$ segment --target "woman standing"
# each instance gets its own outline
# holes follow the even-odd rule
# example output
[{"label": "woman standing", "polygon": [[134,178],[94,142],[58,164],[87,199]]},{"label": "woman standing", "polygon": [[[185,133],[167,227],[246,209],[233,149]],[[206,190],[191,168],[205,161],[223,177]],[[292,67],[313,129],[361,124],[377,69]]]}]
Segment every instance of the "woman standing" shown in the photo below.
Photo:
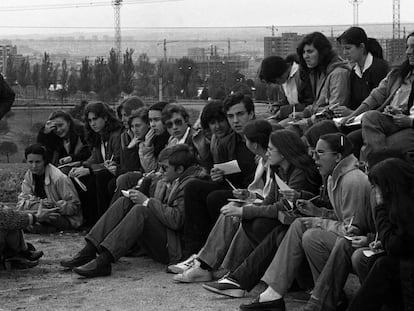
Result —
[{"label": "woman standing", "polygon": [[109,206],[112,193],[109,193],[107,186],[110,180],[117,176],[120,162],[120,138],[122,127],[121,122],[115,118],[114,114],[110,107],[103,103],[98,102],[96,103],[90,103],[86,106],[84,116],[87,121],[85,126],[86,130],[86,139],[89,145],[92,149],[92,153],[89,159],[81,163],[81,167],[73,168],[68,175],[72,177],[82,178],[87,184],[87,201],[83,205],[85,217],[88,225],[93,225],[106,210]]}]

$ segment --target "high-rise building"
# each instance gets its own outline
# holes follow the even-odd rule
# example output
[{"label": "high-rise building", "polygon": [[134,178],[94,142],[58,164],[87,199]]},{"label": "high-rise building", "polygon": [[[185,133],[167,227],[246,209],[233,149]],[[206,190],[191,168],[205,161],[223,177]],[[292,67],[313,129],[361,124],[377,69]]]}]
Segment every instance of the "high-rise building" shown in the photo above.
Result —
[{"label": "high-rise building", "polygon": [[303,36],[293,32],[291,33],[283,33],[279,36],[264,37],[264,57],[273,56],[279,56],[284,58],[290,54],[296,53],[296,49],[301,40],[302,40]]},{"label": "high-rise building", "polygon": [[7,67],[7,59],[9,55],[17,55],[17,47],[10,44],[0,44],[0,73],[4,75],[6,73]]}]

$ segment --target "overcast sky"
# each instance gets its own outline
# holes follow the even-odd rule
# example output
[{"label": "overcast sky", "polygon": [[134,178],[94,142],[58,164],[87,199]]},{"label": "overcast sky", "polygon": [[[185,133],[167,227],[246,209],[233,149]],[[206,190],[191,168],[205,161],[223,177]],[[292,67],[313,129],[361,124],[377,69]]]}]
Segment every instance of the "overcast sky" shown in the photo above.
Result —
[{"label": "overcast sky", "polygon": [[[206,0],[184,0],[178,1],[158,0],[161,2],[147,3],[155,0],[125,0],[121,10],[121,26],[126,27],[202,27],[223,26],[228,27],[273,25],[277,26],[304,25],[350,25],[353,21],[353,8],[349,0]],[[10,1],[0,0],[0,35],[35,33],[60,33],[84,31],[97,31],[97,29],[66,29],[63,27],[113,27],[114,16],[112,7],[104,4],[112,2],[108,0],[18,0]],[[392,0],[363,0],[359,7],[359,23],[392,23]],[[414,0],[401,0],[401,22],[414,23]],[[74,3],[81,4],[79,8],[50,9],[51,6],[68,4],[73,5]],[[30,27],[54,27],[52,28],[22,28],[23,26]],[[89,2],[98,6],[92,6],[82,7]],[[36,10],[32,7],[45,6],[40,10]],[[19,10],[30,5],[30,10]]]}]

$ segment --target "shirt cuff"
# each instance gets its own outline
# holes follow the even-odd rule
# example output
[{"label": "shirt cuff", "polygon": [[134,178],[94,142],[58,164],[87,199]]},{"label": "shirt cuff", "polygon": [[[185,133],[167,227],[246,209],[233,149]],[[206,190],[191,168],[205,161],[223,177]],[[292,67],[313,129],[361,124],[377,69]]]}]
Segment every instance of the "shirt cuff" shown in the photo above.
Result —
[{"label": "shirt cuff", "polygon": [[149,202],[150,198],[148,198],[141,204],[145,207],[147,207]]}]

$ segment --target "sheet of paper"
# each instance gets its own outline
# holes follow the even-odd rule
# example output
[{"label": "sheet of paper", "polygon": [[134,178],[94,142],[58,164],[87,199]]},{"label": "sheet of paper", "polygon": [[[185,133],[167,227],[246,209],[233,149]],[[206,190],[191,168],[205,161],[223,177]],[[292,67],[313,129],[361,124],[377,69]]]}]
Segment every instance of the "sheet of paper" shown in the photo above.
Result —
[{"label": "sheet of paper", "polygon": [[[364,114],[365,113],[361,113],[361,114],[355,117],[352,121],[353,122],[346,123],[345,126],[360,125],[361,123],[362,118]],[[341,117],[337,118],[333,118],[333,120],[338,127],[340,125],[343,118],[344,117]]]},{"label": "sheet of paper", "polygon": [[275,178],[278,186],[280,190],[284,191],[285,190],[291,190],[291,188],[278,176],[275,172]]},{"label": "sheet of paper", "polygon": [[384,250],[380,249],[376,250],[364,250],[363,253],[366,257],[370,257],[377,254],[380,254],[384,252]]},{"label": "sheet of paper", "polygon": [[222,163],[214,164],[214,166],[212,167],[222,170],[224,173],[224,175],[227,175],[241,172],[241,170],[236,159],[231,161]]},{"label": "sheet of paper", "polygon": [[[291,190],[291,188],[278,176],[275,172],[275,177],[277,184],[279,188],[279,190],[283,191],[287,190]],[[293,202],[292,202],[288,200],[286,201],[290,204],[290,208],[293,208]]]}]

